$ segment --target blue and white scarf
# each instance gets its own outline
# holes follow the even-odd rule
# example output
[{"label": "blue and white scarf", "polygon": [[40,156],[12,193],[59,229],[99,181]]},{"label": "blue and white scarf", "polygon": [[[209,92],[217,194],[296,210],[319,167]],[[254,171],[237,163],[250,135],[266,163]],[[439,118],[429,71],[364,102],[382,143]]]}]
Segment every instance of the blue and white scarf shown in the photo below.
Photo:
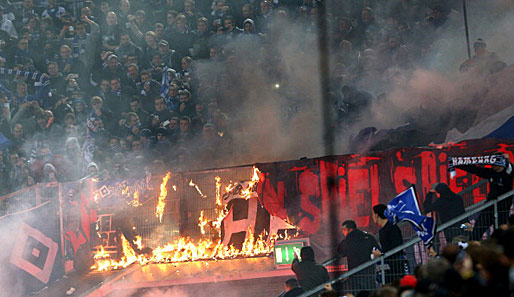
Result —
[{"label": "blue and white scarf", "polygon": [[492,165],[504,167],[507,167],[508,164],[507,161],[503,155],[486,155],[482,156],[468,156],[452,157],[448,157],[448,170],[452,179],[456,174],[455,170],[455,166],[466,165]]}]

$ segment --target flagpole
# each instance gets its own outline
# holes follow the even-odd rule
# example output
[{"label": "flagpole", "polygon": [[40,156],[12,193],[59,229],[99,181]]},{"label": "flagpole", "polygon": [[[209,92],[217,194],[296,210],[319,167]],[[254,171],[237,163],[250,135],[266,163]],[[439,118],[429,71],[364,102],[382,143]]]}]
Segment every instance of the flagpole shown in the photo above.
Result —
[{"label": "flagpole", "polygon": [[467,7],[466,0],[462,0],[463,12],[464,19],[465,31],[466,42],[467,48],[468,58],[471,59],[471,50],[470,45],[469,32],[467,14]]}]

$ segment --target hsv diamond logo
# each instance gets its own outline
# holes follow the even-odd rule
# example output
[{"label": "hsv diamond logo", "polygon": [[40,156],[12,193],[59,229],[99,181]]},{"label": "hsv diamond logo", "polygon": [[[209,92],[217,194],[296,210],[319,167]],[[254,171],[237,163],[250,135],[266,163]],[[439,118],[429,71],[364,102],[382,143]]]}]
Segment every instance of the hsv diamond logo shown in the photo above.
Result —
[{"label": "hsv diamond logo", "polygon": [[106,185],[103,185],[100,189],[99,191],[101,195],[102,199],[103,198],[110,195],[110,191]]},{"label": "hsv diamond logo", "polygon": [[10,263],[25,271],[45,284],[49,281],[54,266],[55,260],[58,250],[58,244],[48,237],[39,231],[24,223],[21,227],[20,233],[18,234],[14,248],[10,258]]}]

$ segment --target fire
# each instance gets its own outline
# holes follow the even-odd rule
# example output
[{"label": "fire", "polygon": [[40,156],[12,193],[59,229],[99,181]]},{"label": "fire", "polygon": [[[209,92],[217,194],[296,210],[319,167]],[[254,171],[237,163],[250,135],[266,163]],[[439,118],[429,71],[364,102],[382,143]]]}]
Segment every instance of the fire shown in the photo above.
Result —
[{"label": "fire", "polygon": [[133,200],[128,202],[127,203],[127,204],[132,206],[137,207],[142,205],[139,201],[139,192],[136,190],[133,195]]},{"label": "fire", "polygon": [[255,185],[259,182],[260,170],[256,167],[254,165],[253,169],[253,173],[251,179],[248,183],[241,184],[237,183],[229,183],[225,188],[225,192],[227,193],[231,193],[235,195],[239,195],[239,197],[247,200],[251,198],[252,198],[252,193],[254,193],[255,189]]},{"label": "fire", "polygon": [[[95,264],[92,268],[99,271],[125,268],[129,265],[137,262],[141,264],[152,263],[171,263],[189,261],[227,259],[242,257],[265,256],[272,254],[276,239],[289,239],[298,235],[286,233],[284,235],[268,234],[264,231],[258,235],[249,227],[247,235],[240,249],[231,245],[227,246],[222,243],[221,234],[221,224],[230,211],[228,204],[223,204],[222,197],[222,186],[221,177],[215,177],[216,185],[216,206],[217,214],[215,220],[209,220],[203,209],[198,219],[198,225],[202,234],[206,235],[206,229],[208,225],[218,231],[218,238],[202,238],[195,240],[188,237],[181,237],[175,241],[155,248],[150,252],[143,254],[138,254],[133,247],[139,252],[143,251],[142,236],[136,236],[132,246],[123,235],[121,235],[122,253],[117,260],[111,259],[109,253],[105,252],[104,248],[100,247],[95,256]],[[247,199],[251,198],[259,179],[260,171],[254,166],[251,182],[245,183],[245,189],[236,183],[231,183],[223,189],[228,193],[238,190],[239,198]],[[172,173],[168,172],[161,182],[159,199],[156,210],[156,215],[161,222],[165,206],[165,200],[167,193],[167,184]],[[204,196],[191,179],[189,185],[196,188],[200,195]],[[140,193],[134,192],[134,201]]]},{"label": "fire", "polygon": [[260,170],[256,167],[254,165],[253,169],[253,173],[251,181],[249,182],[247,187],[242,189],[240,193],[240,196],[245,199],[247,200],[251,198],[252,198],[252,194],[254,191],[254,187],[259,181]]},{"label": "fire", "polygon": [[127,185],[123,190],[122,188],[122,192],[121,194],[125,196],[129,196],[129,188]]},{"label": "fire", "polygon": [[194,187],[198,193],[199,193],[201,197],[206,198],[207,196],[203,194],[201,190],[199,188],[197,184],[193,183],[192,178],[189,183],[190,188],[191,187]]},{"label": "fire", "polygon": [[165,206],[165,201],[164,201],[167,195],[167,184],[169,179],[171,175],[171,172],[168,172],[165,177],[164,177],[160,186],[160,191],[159,200],[156,209],[156,217],[159,218],[159,221],[162,222],[162,217],[164,212]]},{"label": "fire", "polygon": [[216,204],[217,206],[221,206],[222,205],[221,196],[221,189],[222,185],[221,182],[221,178],[218,176],[215,177],[216,185]]},{"label": "fire", "polygon": [[209,221],[205,218],[204,217],[204,211],[202,210],[200,214],[198,226],[200,227],[202,235],[205,235],[205,227],[207,226],[208,222]]},{"label": "fire", "polygon": [[217,230],[218,230],[219,235],[221,238],[221,226],[222,222],[229,212],[228,205],[226,205],[218,212],[218,216],[216,220],[212,222],[212,226]]},{"label": "fire", "polygon": [[[253,230],[249,228],[244,242],[240,250],[231,245],[227,246],[223,245],[220,238],[216,241],[200,239],[195,241],[187,237],[183,237],[176,241],[154,249],[151,254],[145,255],[136,253],[126,238],[122,234],[122,253],[121,260],[117,261],[110,258],[109,254],[104,251],[102,246],[94,257],[96,263],[91,268],[100,271],[112,270],[125,268],[131,264],[137,262],[142,265],[149,263],[170,263],[190,261],[207,260],[229,259],[241,257],[266,256],[272,254],[275,240],[280,237],[275,234],[266,240],[266,233],[262,232],[259,236],[255,237]],[[138,236],[134,242],[138,249],[142,250],[141,237]],[[292,238],[289,235],[286,239]]]},{"label": "fire", "polygon": [[[122,253],[121,260],[117,261],[110,258],[110,254],[105,252],[105,251],[102,245],[94,256],[95,264],[91,268],[98,271],[103,271],[119,269],[128,267],[132,263],[138,262],[143,265],[150,261],[142,254],[137,254],[132,247],[130,243],[122,233],[121,237],[122,245]],[[136,236],[134,243],[140,249],[142,249],[141,238],[140,236]]]},{"label": "fire", "polygon": [[137,235],[135,241],[134,239],[134,243],[140,251],[141,249],[142,251],[143,246],[142,245],[142,237],[139,235]]}]

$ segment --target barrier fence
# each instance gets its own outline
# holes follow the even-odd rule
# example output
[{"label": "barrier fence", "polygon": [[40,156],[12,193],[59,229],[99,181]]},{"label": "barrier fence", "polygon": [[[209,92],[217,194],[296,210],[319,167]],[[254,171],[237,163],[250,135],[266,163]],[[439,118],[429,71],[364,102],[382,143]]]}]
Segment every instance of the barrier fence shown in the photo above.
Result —
[{"label": "barrier fence", "polygon": [[[416,236],[411,236],[403,245],[399,246],[377,258],[363,264],[334,278],[325,284],[320,285],[313,289],[299,296],[304,297],[311,296],[325,290],[325,285],[329,284],[339,291],[356,294],[363,290],[375,291],[381,285],[392,282],[407,274],[413,274],[414,269],[417,265],[426,264],[429,258],[420,238]],[[483,227],[484,231],[483,238],[487,237],[488,233],[492,232],[494,228],[498,228],[499,224],[508,217],[512,210],[498,212],[498,205],[502,203],[511,204],[514,193],[514,189],[491,201],[484,201],[468,207],[465,213],[437,227],[437,238],[434,242],[434,247],[435,251],[439,251],[447,245],[445,238],[445,234],[450,234],[453,238],[454,243],[458,243],[459,241],[466,242],[471,239],[471,232],[461,229],[461,222],[467,221],[481,213],[492,213],[494,219],[481,226],[474,226],[474,228]],[[336,262],[337,256],[322,263],[324,266]],[[404,267],[408,267],[408,271],[403,270]]]},{"label": "barrier fence", "polygon": [[[61,248],[64,258],[73,261],[76,269],[82,251],[87,253],[101,245],[114,254],[118,253],[120,246],[118,238],[121,232],[129,237],[141,234],[144,246],[152,248],[186,237],[194,239],[213,239],[219,236],[218,230],[206,226],[203,234],[198,224],[201,211],[207,220],[215,220],[219,211],[216,199],[231,199],[218,196],[232,182],[250,181],[253,173],[251,165],[231,168],[179,173],[172,173],[166,187],[168,192],[164,200],[166,205],[161,221],[155,213],[161,189],[162,176],[150,176],[112,181],[98,181],[93,178],[87,178],[76,182],[39,184],[0,198],[0,214],[5,215],[36,206],[53,199],[59,201]],[[259,195],[258,209],[263,209],[267,212],[269,229],[271,215],[282,218],[287,217],[295,226],[300,226],[304,236],[309,238],[318,255],[327,258],[334,255],[332,247],[326,244],[338,236],[329,232],[329,209],[335,207],[341,211],[336,221],[340,222],[344,219],[353,219],[366,228],[373,228],[369,215],[371,205],[378,203],[387,203],[392,197],[389,193],[395,193],[411,181],[426,191],[439,176],[447,177],[445,164],[433,164],[435,153],[414,149],[401,151],[402,157],[394,152],[381,153],[380,157],[365,157],[345,156],[263,164],[257,165],[262,171],[255,195]],[[428,260],[427,251],[408,224],[399,224],[406,243],[400,248],[358,269],[334,275],[341,290],[349,292],[364,289],[375,289],[378,284],[387,282],[407,272],[412,273],[414,268]],[[468,210],[474,208],[463,217],[442,229],[440,225],[434,245],[437,251],[451,239],[471,235],[460,228],[460,220],[473,220],[480,210],[495,211],[494,203],[482,208],[481,200],[488,191],[488,183],[468,173],[460,172],[458,178],[447,182],[455,188],[466,189],[460,193]],[[249,202],[236,217],[234,212],[234,221],[248,219],[251,213]],[[346,259],[333,258],[325,263],[338,267],[346,267]],[[423,157],[416,163],[406,161],[410,155]],[[390,165],[391,158],[403,163]],[[337,172],[337,176],[328,176],[332,171]],[[423,173],[421,178],[416,178],[416,173]],[[506,217],[496,212],[496,218]],[[437,171],[424,170],[437,167]],[[255,218],[253,228],[259,223]]]}]

